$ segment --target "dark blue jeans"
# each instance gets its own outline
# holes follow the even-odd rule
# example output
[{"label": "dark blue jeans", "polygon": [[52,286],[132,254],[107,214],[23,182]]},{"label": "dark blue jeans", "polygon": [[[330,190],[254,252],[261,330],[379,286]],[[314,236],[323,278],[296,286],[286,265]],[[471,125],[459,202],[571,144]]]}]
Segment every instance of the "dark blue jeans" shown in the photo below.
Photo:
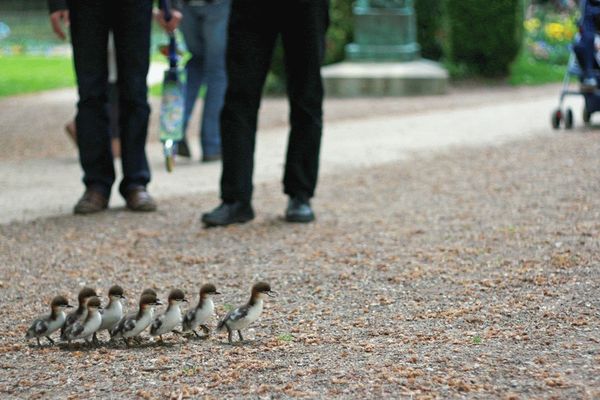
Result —
[{"label": "dark blue jeans", "polygon": [[583,32],[581,35],[580,40],[573,45],[573,49],[576,55],[582,70],[584,79],[594,77],[593,69],[598,68],[595,57],[595,46],[594,44],[595,32]]},{"label": "dark blue jeans", "polygon": [[227,37],[227,26],[231,0],[217,0],[213,2],[197,6],[184,4],[181,28],[188,49],[192,55],[186,65],[187,78],[186,89],[184,129],[187,128],[201,85],[206,85],[206,90],[200,132],[200,142],[202,150],[204,156],[213,156],[221,153],[220,122],[220,113],[223,106],[227,82],[225,66],[225,56]]},{"label": "dark blue jeans", "polygon": [[253,189],[252,180],[257,119],[263,87],[271,61],[277,38],[281,38],[284,51],[287,91],[290,108],[290,129],[283,184],[286,195],[308,198],[313,197],[317,181],[322,127],[322,116],[323,88],[320,70],[325,48],[325,35],[329,22],[329,0],[232,0],[228,34],[227,61],[228,86],[221,116],[223,167],[221,181],[221,197],[223,201],[250,201]]},{"label": "dark blue jeans", "polygon": [[78,145],[81,165],[84,173],[83,181],[87,188],[92,187],[109,197],[115,174],[111,150],[109,119],[107,111],[108,91],[108,75],[107,48],[109,31],[113,31],[115,46],[118,75],[119,117],[119,128],[121,140],[123,177],[119,189],[124,196],[133,187],[146,185],[150,180],[150,172],[145,151],[150,108],[148,104],[146,78],[149,67],[150,33],[152,13],[152,0],[69,0],[71,40],[79,95],[78,110],[76,118]]}]

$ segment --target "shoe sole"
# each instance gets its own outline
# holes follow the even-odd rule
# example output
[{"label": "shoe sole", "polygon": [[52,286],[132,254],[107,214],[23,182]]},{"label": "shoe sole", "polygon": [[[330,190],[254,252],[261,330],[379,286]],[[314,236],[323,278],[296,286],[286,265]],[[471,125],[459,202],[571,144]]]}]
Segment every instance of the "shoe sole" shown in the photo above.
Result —
[{"label": "shoe sole", "polygon": [[221,227],[236,224],[241,224],[246,223],[254,219],[255,218],[254,216],[241,218],[238,218],[233,221],[226,223],[220,223],[208,220],[206,220],[204,216],[203,216],[201,220],[205,227]]},{"label": "shoe sole", "polygon": [[286,215],[284,219],[288,222],[295,223],[309,223],[314,221],[315,220],[315,216],[314,215],[308,216],[290,216]]},{"label": "shoe sole", "polygon": [[74,208],[73,213],[76,215],[86,215],[98,213],[104,211],[108,209],[108,207],[103,207],[105,208],[97,209],[82,209]]},{"label": "shoe sole", "polygon": [[151,205],[153,206],[140,206],[135,208],[133,207],[127,206],[127,209],[134,212],[152,212],[157,210],[157,206],[155,205]]}]

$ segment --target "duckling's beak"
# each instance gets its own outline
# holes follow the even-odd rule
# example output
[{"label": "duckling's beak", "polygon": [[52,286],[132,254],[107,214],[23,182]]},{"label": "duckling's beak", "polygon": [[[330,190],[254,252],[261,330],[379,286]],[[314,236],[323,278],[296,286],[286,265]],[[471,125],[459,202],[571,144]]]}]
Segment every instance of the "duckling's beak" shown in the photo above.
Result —
[{"label": "duckling's beak", "polygon": [[158,298],[154,304],[157,305],[163,305],[163,304]]},{"label": "duckling's beak", "polygon": [[189,303],[188,299],[185,299],[185,298],[181,301],[188,303]]},{"label": "duckling's beak", "polygon": [[212,294],[219,295],[222,293],[217,291],[216,291]]},{"label": "duckling's beak", "polygon": [[277,292],[273,291],[269,291],[265,293],[270,297],[275,297],[279,294]]},{"label": "duckling's beak", "polygon": [[68,304],[64,306],[67,308],[72,308],[75,306]]}]

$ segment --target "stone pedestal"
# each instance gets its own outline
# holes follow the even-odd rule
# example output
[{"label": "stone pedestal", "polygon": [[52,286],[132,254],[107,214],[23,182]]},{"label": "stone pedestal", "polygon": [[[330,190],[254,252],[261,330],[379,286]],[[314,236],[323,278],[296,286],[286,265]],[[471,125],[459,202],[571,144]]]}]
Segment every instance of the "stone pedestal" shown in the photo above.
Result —
[{"label": "stone pedestal", "polygon": [[346,62],[323,67],[323,74],[327,96],[397,96],[427,94],[442,94],[446,92],[448,77],[447,72],[435,62],[420,59],[420,47],[416,40],[416,22],[412,0],[357,0],[354,10],[355,22],[355,42],[346,45]]},{"label": "stone pedestal", "polygon": [[344,62],[324,67],[322,71],[325,85],[325,91],[328,96],[343,97],[374,96],[401,96],[443,94],[447,92],[448,72],[436,63],[428,60],[420,59],[415,61],[405,62]]}]

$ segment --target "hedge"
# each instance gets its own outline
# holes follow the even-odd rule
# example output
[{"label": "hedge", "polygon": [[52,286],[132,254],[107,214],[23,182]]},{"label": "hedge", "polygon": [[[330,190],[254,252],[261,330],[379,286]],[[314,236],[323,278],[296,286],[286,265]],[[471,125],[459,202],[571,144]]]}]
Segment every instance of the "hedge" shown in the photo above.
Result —
[{"label": "hedge", "polygon": [[523,40],[523,9],[522,0],[496,0],[483,3],[479,0],[446,0],[447,36],[447,50],[450,61],[456,64],[465,66],[470,72],[490,77],[503,76],[508,75],[510,66],[518,54]]},{"label": "hedge", "polygon": [[443,0],[415,0],[414,6],[417,22],[417,40],[421,47],[421,54],[423,58],[435,60],[440,60],[443,55],[443,41],[444,37],[443,32]]},{"label": "hedge", "polygon": [[[507,75],[511,64],[518,54],[523,38],[523,0],[495,0],[482,3],[482,0],[413,0],[417,21],[417,40],[421,46],[421,53],[424,58],[449,62],[449,67],[462,71],[462,75],[480,75],[494,77]],[[327,36],[325,64],[342,61],[344,57],[344,46],[352,41],[354,20],[352,12],[354,0],[331,0],[330,16],[331,22]],[[285,89],[285,78],[282,49],[280,45],[276,50],[266,87],[267,91],[273,93],[283,93]]]}]

